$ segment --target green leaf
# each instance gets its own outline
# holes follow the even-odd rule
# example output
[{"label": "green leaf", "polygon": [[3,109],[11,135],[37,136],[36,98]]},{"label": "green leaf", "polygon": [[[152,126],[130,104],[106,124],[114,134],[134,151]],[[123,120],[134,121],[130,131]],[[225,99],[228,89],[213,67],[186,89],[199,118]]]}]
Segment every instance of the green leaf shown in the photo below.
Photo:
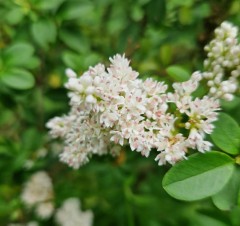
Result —
[{"label": "green leaf", "polygon": [[202,199],[213,195],[220,191],[225,185],[229,180],[233,172],[234,168],[234,162],[230,157],[225,154],[213,151],[203,154],[198,153],[190,156],[188,160],[182,161],[178,163],[169,170],[164,177],[162,182],[163,186],[167,193],[176,198],[182,200],[188,201],[192,201]]},{"label": "green leaf", "polygon": [[222,150],[226,152],[234,155],[240,153],[240,129],[238,124],[233,118],[228,115],[224,113],[220,113],[218,119],[219,120],[215,122],[215,128],[212,134],[211,133],[211,137],[215,144]]},{"label": "green leaf", "polygon": [[62,58],[65,64],[69,67],[76,70],[81,68],[83,64],[83,60],[81,56],[78,54],[68,51],[66,51],[65,53],[64,51]]},{"label": "green leaf", "polygon": [[60,37],[63,42],[69,47],[73,49],[75,51],[77,51],[81,53],[87,53],[85,52],[89,51],[89,44],[87,39],[80,34],[74,34],[71,32],[66,31],[62,30],[64,31],[60,31]]},{"label": "green leaf", "polygon": [[213,202],[219,209],[224,210],[229,210],[233,208],[233,207],[237,205],[239,192],[240,184],[240,168],[236,168],[231,178],[221,191],[212,197]]},{"label": "green leaf", "polygon": [[7,65],[14,66],[24,66],[28,64],[29,64],[29,60],[30,60],[34,52],[34,50],[33,46],[27,43],[15,43],[5,50],[5,55]]},{"label": "green leaf", "polygon": [[169,75],[174,81],[178,82],[182,82],[188,80],[190,78],[190,74],[187,70],[182,67],[177,65],[173,65],[173,66],[168,67],[166,70]]},{"label": "green leaf", "polygon": [[12,88],[18,89],[22,90],[31,88],[34,86],[35,82],[33,75],[27,71],[22,69],[11,69],[11,70],[4,72],[1,73],[0,78],[3,83],[8,86]]},{"label": "green leaf", "polygon": [[62,58],[65,64],[69,67],[74,69],[78,71],[78,70],[82,70],[84,68],[88,68],[90,64],[91,65],[95,65],[98,62],[100,61],[98,55],[94,53],[88,54],[89,55],[82,57],[84,56],[75,53],[73,52],[67,51],[63,53],[63,57]]},{"label": "green leaf", "polygon": [[222,99],[220,104],[221,106],[224,110],[227,109],[228,111],[238,107],[239,105],[240,107],[240,98],[236,96],[235,96],[233,100],[231,101],[223,100]]},{"label": "green leaf", "polygon": [[5,18],[9,24],[13,25],[17,24],[21,22],[24,16],[24,11],[19,7],[15,7],[17,8],[12,8],[12,9],[8,11],[5,17]]},{"label": "green leaf", "polygon": [[42,1],[38,1],[37,4],[37,8],[41,9],[42,10],[55,10],[66,0],[50,0],[52,1],[40,0]]},{"label": "green leaf", "polygon": [[115,34],[119,34],[126,26],[126,21],[125,17],[112,17],[110,21],[107,24],[107,29],[108,33],[112,35]]},{"label": "green leaf", "polygon": [[62,16],[62,19],[65,20],[83,19],[85,19],[89,17],[89,15],[95,15],[93,14],[94,10],[94,5],[89,1],[87,2],[78,2],[75,4],[68,5],[70,6],[66,8]]},{"label": "green leaf", "polygon": [[56,38],[57,32],[56,26],[55,25],[53,21],[49,20],[41,20],[32,24],[31,30],[34,40],[41,46],[45,48],[47,48],[49,44],[54,42]]},{"label": "green leaf", "polygon": [[132,12],[130,16],[131,16],[133,20],[137,22],[141,20],[143,18],[144,14],[144,12],[141,7],[135,4],[132,10]]}]

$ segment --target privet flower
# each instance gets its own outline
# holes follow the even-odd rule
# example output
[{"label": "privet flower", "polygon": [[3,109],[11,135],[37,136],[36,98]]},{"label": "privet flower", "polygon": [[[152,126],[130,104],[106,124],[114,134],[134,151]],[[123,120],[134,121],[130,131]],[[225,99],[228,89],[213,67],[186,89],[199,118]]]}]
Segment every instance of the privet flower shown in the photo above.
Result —
[{"label": "privet flower", "polygon": [[24,204],[29,208],[35,208],[36,215],[43,219],[47,218],[51,216],[54,210],[54,206],[52,201],[53,199],[53,187],[51,179],[46,172],[42,171],[39,171],[32,175],[25,185],[23,191],[21,195],[21,198]]},{"label": "privet flower", "polygon": [[205,70],[203,73],[203,77],[207,80],[207,84],[209,87],[209,95],[218,98],[222,98],[229,101],[233,100],[234,94],[238,88],[240,73],[240,45],[237,38],[238,32],[238,28],[234,26],[228,22],[223,22],[215,31],[215,37],[205,48],[208,57],[204,62],[204,66]]},{"label": "privet flower", "polygon": [[55,219],[59,226],[91,226],[93,223],[93,214],[91,210],[83,211],[81,209],[81,205],[80,201],[76,198],[68,198],[68,199],[64,201],[63,205],[58,209],[57,210],[55,215]]},{"label": "privet flower", "polygon": [[[89,70],[79,77],[70,69],[67,70],[67,75],[69,79],[65,86],[70,90],[69,96],[71,109],[68,115],[61,117],[55,117],[47,123],[50,133],[54,137],[59,137],[64,139],[65,145],[63,153],[60,154],[61,161],[65,162],[70,166],[77,168],[86,163],[93,154],[101,155],[109,153],[116,156],[123,145],[129,144],[131,149],[140,153],[144,156],[148,157],[151,151],[155,148],[159,153],[155,160],[161,165],[167,163],[173,164],[181,159],[186,158],[186,154],[189,148],[196,149],[201,152],[209,151],[211,146],[210,142],[204,140],[206,134],[210,134],[214,127],[212,123],[217,119],[217,115],[216,111],[219,110],[219,105],[216,99],[206,96],[202,98],[192,98],[191,94],[197,89],[199,82],[202,78],[201,73],[195,71],[189,81],[173,84],[174,92],[167,92],[167,86],[163,83],[148,79],[144,81],[138,79],[138,73],[129,66],[129,61],[123,56],[118,54],[110,59],[111,64],[106,70],[104,65],[99,64],[94,67],[90,67]],[[169,108],[170,105],[174,105],[174,109]]]},{"label": "privet flower", "polygon": [[[101,155],[109,153],[116,156],[123,145],[129,145],[132,151],[136,151],[147,157],[153,149],[159,152],[155,159],[160,166],[167,163],[174,164],[185,157],[189,149],[194,149],[200,152],[210,151],[212,144],[205,140],[206,134],[211,134],[214,128],[213,122],[217,120],[217,112],[219,108],[219,98],[231,100],[238,87],[238,80],[240,73],[240,47],[237,41],[237,28],[225,21],[215,32],[215,39],[210,42],[205,49],[208,53],[208,58],[204,61],[205,72],[194,72],[189,80],[181,83],[173,83],[173,92],[168,92],[168,86],[162,82],[155,81],[150,78],[145,81],[138,79],[138,73],[129,66],[129,60],[118,54],[110,59],[110,66],[106,68],[101,64],[91,67],[80,77],[71,69],[65,70],[69,80],[65,85],[69,92],[71,110],[66,116],[52,118],[47,124],[53,137],[61,137],[64,141],[64,150],[60,155],[61,160],[74,168],[78,168],[87,162],[93,154]],[[209,92],[206,96],[193,98],[193,92],[199,87],[199,83],[206,80],[209,87]]]}]

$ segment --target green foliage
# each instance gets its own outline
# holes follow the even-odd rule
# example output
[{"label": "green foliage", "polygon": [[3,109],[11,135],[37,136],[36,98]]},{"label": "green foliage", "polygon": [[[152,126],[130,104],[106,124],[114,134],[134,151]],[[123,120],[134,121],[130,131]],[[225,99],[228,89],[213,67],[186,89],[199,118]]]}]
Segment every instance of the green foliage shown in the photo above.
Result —
[{"label": "green foliage", "polygon": [[[158,167],[151,158],[145,159],[137,153],[123,149],[121,156],[115,159],[107,157],[96,158],[89,164],[76,171],[59,162],[58,154],[62,147],[59,141],[50,143],[45,124],[48,119],[56,115],[65,114],[68,110],[66,92],[63,86],[66,80],[64,72],[68,66],[80,73],[98,62],[104,62],[115,53],[124,53],[130,58],[134,69],[140,72],[142,78],[148,78],[152,73],[156,79],[167,83],[185,81],[192,71],[201,69],[204,57],[203,46],[211,39],[213,30],[221,21],[228,19],[240,25],[239,0],[224,1],[190,0],[185,1],[171,0],[130,0],[124,1],[102,0],[0,0],[0,151],[0,225],[7,225],[13,222],[25,224],[30,221],[37,220],[40,226],[51,226],[56,225],[53,218],[44,220],[39,218],[24,206],[20,199],[23,186],[34,172],[45,169],[53,180],[55,194],[54,202],[57,209],[67,197],[77,197],[81,199],[83,209],[92,209],[94,213],[94,225],[103,226],[113,225],[120,226],[126,225],[153,226],[207,226],[239,226],[240,209],[239,204],[239,166],[234,166],[234,160],[238,163],[240,149],[239,145],[240,103],[238,98],[233,102],[223,104],[223,110],[229,114],[222,114],[211,137],[219,151],[191,156],[188,160],[178,163],[167,172],[169,166]],[[168,195],[165,190],[172,196],[182,200],[200,200],[197,202],[187,202],[176,200]],[[161,184],[163,176],[163,188]]]},{"label": "green foliage", "polygon": [[2,66],[0,66],[0,82],[2,82],[6,85],[12,88],[19,89],[28,89],[33,87],[35,82],[35,80],[33,76],[27,69],[31,69],[37,67],[39,63],[38,59],[37,58],[33,56],[34,52],[34,50],[33,46],[27,43],[21,42],[16,42],[7,48],[3,50],[2,59]]}]

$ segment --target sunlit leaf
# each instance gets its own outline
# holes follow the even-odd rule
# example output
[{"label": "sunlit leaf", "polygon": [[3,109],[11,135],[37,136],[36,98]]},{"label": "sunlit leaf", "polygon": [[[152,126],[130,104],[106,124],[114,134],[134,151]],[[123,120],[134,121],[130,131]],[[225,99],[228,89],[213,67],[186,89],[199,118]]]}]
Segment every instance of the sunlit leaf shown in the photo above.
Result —
[{"label": "sunlit leaf", "polygon": [[211,135],[211,137],[216,145],[224,151],[231,154],[236,154],[240,153],[240,130],[239,126],[235,120],[230,116],[224,113],[220,113],[218,119],[215,123],[215,127],[216,127]]},{"label": "sunlit leaf", "polygon": [[234,168],[234,163],[232,159],[228,156],[219,152],[214,151],[203,154],[197,154],[190,156],[188,160],[182,161],[173,166],[165,175],[162,183],[165,190],[172,196],[178,199],[183,200],[190,201],[202,199],[213,195],[220,191],[225,185],[229,180],[233,172]]}]

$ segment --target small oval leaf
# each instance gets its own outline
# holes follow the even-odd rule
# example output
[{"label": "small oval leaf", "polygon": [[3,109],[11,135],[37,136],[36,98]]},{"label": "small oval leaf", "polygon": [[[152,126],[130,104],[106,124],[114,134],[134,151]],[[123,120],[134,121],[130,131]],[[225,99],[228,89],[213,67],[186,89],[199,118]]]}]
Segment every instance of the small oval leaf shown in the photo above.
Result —
[{"label": "small oval leaf", "polygon": [[19,69],[12,69],[11,71],[5,72],[1,74],[1,81],[6,85],[12,88],[18,89],[22,90],[31,88],[34,86],[35,82],[34,78],[32,74],[25,70]]},{"label": "small oval leaf", "polygon": [[177,65],[172,65],[174,66],[169,66],[166,70],[169,75],[174,81],[178,82],[182,82],[186,81],[190,78],[190,74],[187,70],[182,67]]},{"label": "small oval leaf", "polygon": [[218,119],[219,120],[215,122],[215,128],[212,134],[211,133],[211,137],[215,144],[222,150],[226,152],[234,155],[240,153],[240,129],[238,124],[233,118],[228,115],[224,113],[220,113]]},{"label": "small oval leaf", "polygon": [[32,24],[31,31],[34,39],[38,44],[44,48],[48,48],[48,46],[49,44],[54,42],[56,38],[57,33],[57,29],[55,23],[51,20],[40,20]]},{"label": "small oval leaf", "polygon": [[13,66],[15,67],[20,66],[24,66],[28,65],[33,56],[34,50],[33,46],[27,43],[23,42],[21,43],[16,43],[7,48],[5,52],[5,56],[7,61],[7,65]]},{"label": "small oval leaf", "polygon": [[234,168],[234,161],[230,157],[223,153],[214,151],[203,154],[198,153],[190,156],[188,160],[182,161],[178,163],[169,170],[164,177],[162,182],[163,186],[167,193],[176,198],[182,200],[188,201],[192,201],[202,199],[213,195],[220,191],[225,185],[229,180],[233,172]]}]

